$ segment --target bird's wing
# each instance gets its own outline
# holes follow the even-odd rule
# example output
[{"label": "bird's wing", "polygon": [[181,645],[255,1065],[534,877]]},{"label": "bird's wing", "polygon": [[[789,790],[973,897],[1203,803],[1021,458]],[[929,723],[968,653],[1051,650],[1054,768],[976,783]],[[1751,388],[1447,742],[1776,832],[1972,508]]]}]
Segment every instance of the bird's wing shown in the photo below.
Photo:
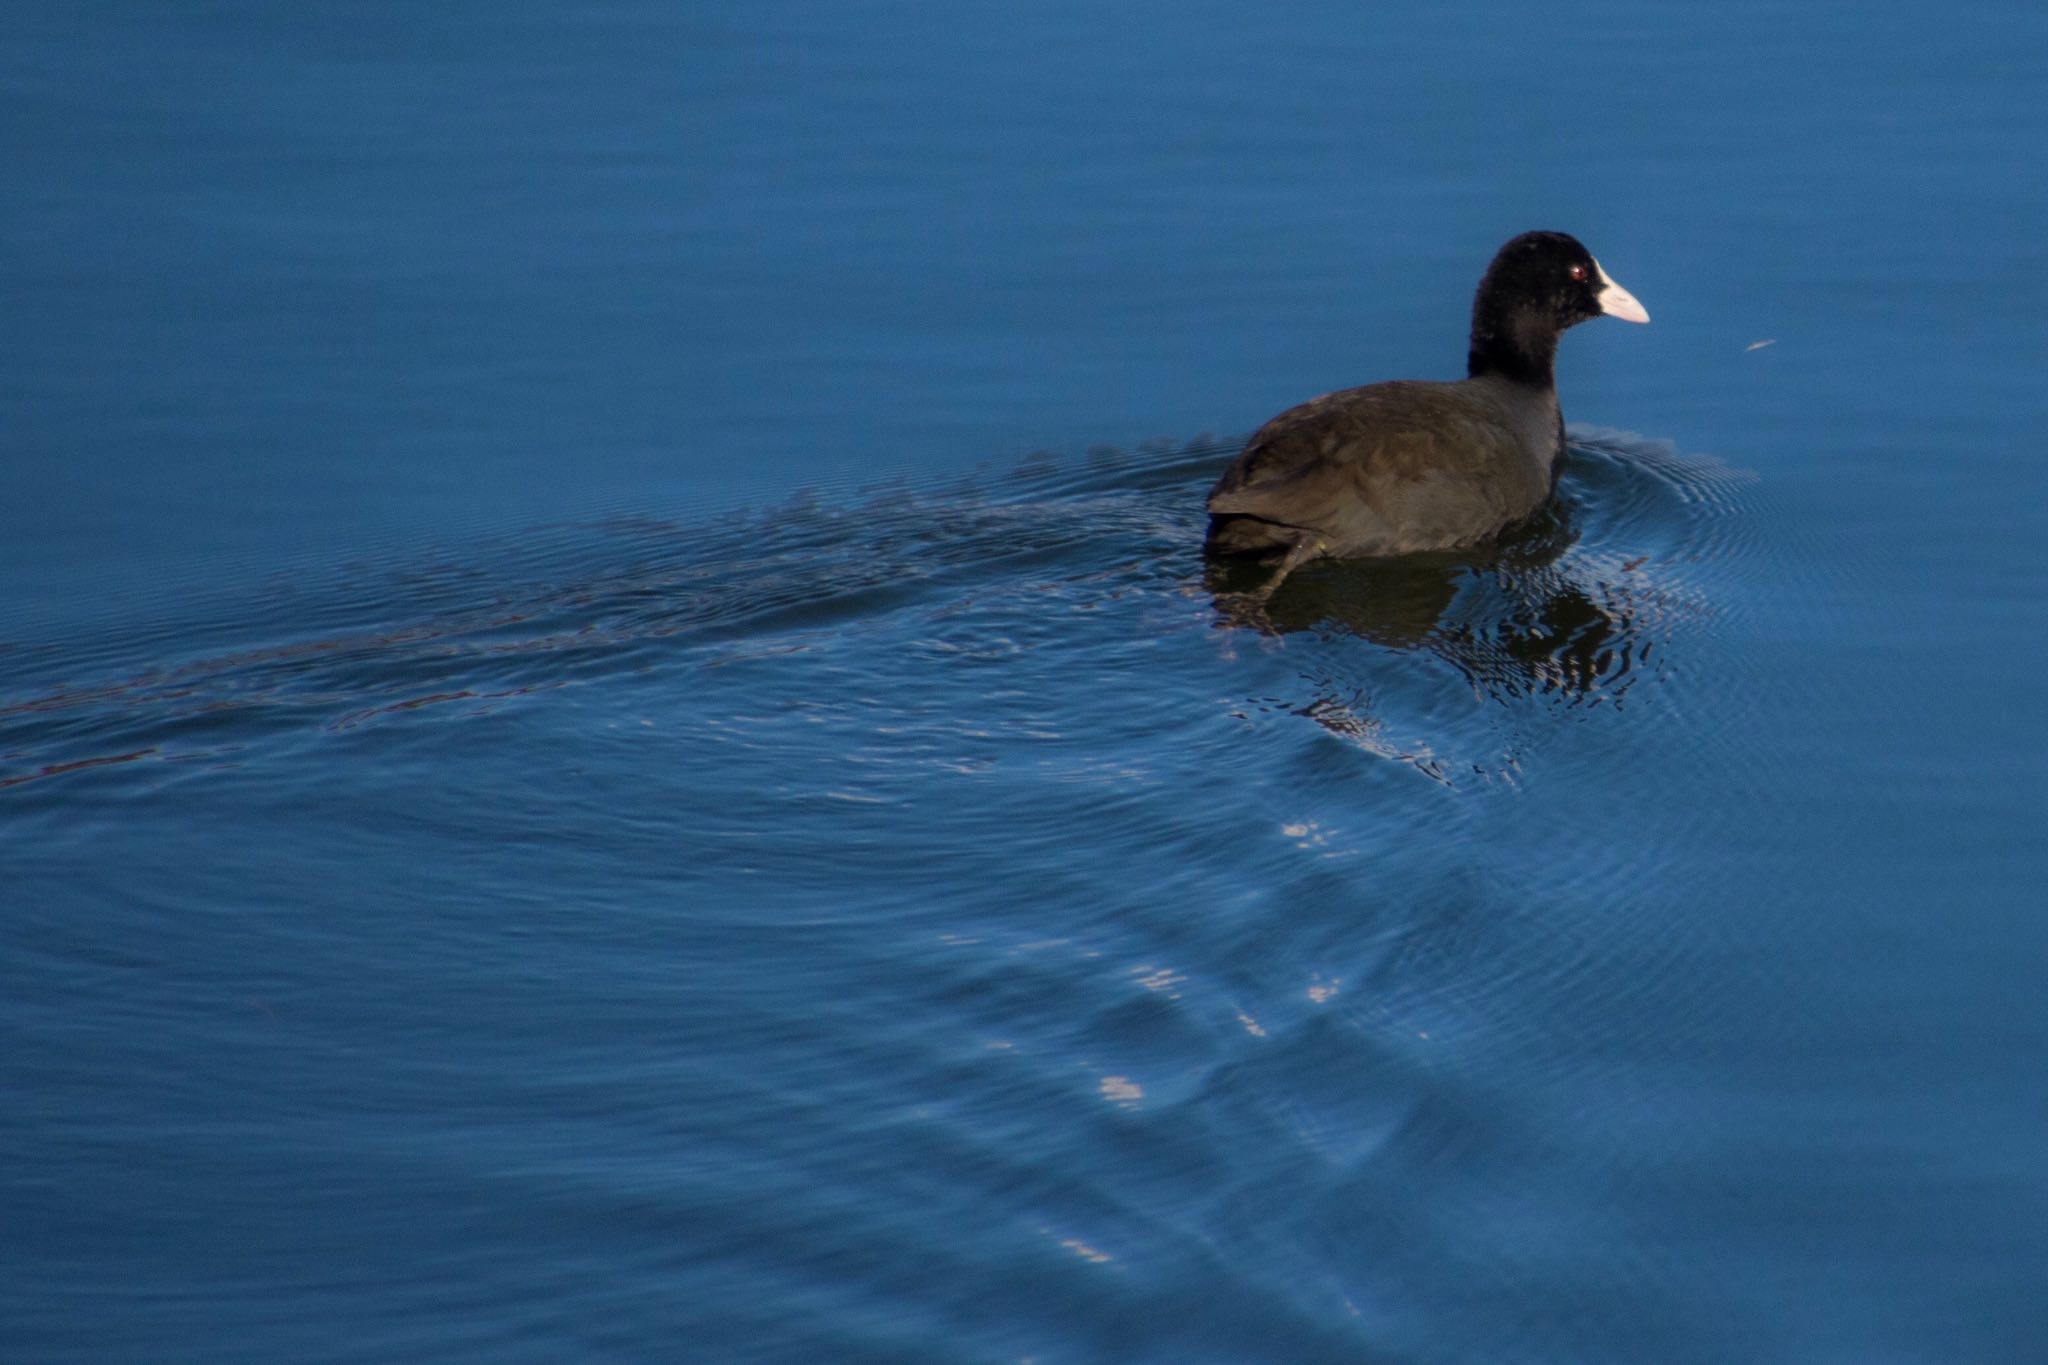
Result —
[{"label": "bird's wing", "polygon": [[1373,494],[1424,478],[1442,464],[1441,412],[1434,423],[1420,419],[1401,402],[1361,401],[1357,390],[1312,400],[1275,418],[1252,437],[1241,456],[1223,474],[1209,496],[1208,511],[1220,515],[1242,515],[1323,530],[1342,530],[1338,523],[1372,509]]}]

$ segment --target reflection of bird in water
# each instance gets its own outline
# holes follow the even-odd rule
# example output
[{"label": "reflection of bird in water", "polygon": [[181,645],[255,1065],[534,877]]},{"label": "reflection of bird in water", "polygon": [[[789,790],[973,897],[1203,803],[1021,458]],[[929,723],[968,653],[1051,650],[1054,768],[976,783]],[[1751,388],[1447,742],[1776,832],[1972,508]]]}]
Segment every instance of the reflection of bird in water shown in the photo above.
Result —
[{"label": "reflection of bird in water", "polygon": [[1390,560],[1322,561],[1305,566],[1267,598],[1252,590],[1263,571],[1241,560],[1211,558],[1206,581],[1221,623],[1279,636],[1300,632],[1343,632],[1391,649],[1431,651],[1460,670],[1477,690],[1497,698],[1552,693],[1571,701],[1620,696],[1649,641],[1643,627],[1657,615],[1643,610],[1653,599],[1629,585],[1579,582],[1563,565],[1563,557],[1577,539],[1571,500],[1560,497],[1512,535],[1479,550],[1415,555]]}]

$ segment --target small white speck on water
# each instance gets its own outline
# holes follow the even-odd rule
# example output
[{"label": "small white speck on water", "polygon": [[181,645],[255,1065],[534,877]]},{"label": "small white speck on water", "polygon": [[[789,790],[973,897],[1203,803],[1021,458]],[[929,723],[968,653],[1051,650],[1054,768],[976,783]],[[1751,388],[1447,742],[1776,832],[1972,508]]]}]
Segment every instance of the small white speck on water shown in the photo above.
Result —
[{"label": "small white speck on water", "polygon": [[[1096,1264],[1110,1263],[1114,1258],[1108,1253],[1101,1250],[1076,1237],[1061,1237],[1058,1242],[1061,1247],[1084,1260]],[[1041,1226],[1039,1230],[1041,1234],[1049,1237],[1056,1235],[1051,1228]]]},{"label": "small white speck on water", "polygon": [[1119,1103],[1135,1103],[1143,1099],[1143,1090],[1139,1084],[1121,1076],[1104,1076],[1099,1083],[1099,1092],[1105,1099]]}]

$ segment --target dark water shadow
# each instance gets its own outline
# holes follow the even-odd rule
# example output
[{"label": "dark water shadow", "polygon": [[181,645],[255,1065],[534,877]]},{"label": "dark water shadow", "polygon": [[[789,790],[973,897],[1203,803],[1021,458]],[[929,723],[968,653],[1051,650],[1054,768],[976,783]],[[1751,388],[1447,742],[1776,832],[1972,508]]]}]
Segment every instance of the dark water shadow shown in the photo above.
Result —
[{"label": "dark water shadow", "polygon": [[1205,580],[1221,625],[1283,635],[1306,632],[1347,634],[1392,650],[1432,650],[1491,693],[1513,695],[1542,691],[1582,697],[1625,673],[1635,649],[1635,619],[1627,604],[1577,582],[1559,566],[1576,539],[1573,503],[1560,499],[1503,540],[1477,550],[1408,556],[1385,561],[1320,561],[1293,574],[1271,598],[1259,603],[1251,593],[1269,571],[1246,561],[1213,557],[1205,564]]},{"label": "dark water shadow", "polygon": [[[1713,460],[1683,458],[1665,444],[1618,433],[1576,433],[1558,496],[1531,520],[1485,547],[1375,561],[1316,561],[1296,571],[1263,603],[1253,595],[1271,571],[1253,561],[1209,556],[1202,575],[1220,628],[1255,631],[1284,645],[1289,637],[1311,637],[1319,644],[1356,640],[1405,655],[1426,654],[1453,666],[1482,698],[1499,701],[1537,697],[1568,706],[1619,704],[1637,682],[1661,670],[1673,625],[1711,610],[1695,581],[1703,557],[1713,557],[1731,488],[1749,478]],[[1346,731],[1373,718],[1356,714],[1371,691],[1356,676],[1371,663],[1353,650],[1340,668],[1343,707],[1320,695],[1307,714],[1344,714]],[[1329,650],[1321,650],[1318,672],[1331,663]]]}]

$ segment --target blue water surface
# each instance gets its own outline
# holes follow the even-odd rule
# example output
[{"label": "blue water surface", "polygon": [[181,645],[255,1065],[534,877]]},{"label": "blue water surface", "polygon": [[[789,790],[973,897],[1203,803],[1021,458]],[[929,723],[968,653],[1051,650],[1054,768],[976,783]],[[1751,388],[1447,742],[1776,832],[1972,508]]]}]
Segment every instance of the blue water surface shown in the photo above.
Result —
[{"label": "blue water surface", "polygon": [[[0,1048],[0,1358],[25,1361],[2036,1362],[2048,1354],[2048,1016],[2042,615],[2034,559],[2047,534],[2047,12],[2035,4],[1089,5],[251,5],[49,5],[0,26]],[[1456,376],[1473,283],[1501,240],[1536,226],[1576,232],[1656,320],[1574,330],[1559,359],[1572,451],[1556,506],[1500,547],[1394,565],[1311,565],[1252,623],[1218,597],[1200,554],[1202,494],[1248,430],[1307,395],[1378,378]]]}]

